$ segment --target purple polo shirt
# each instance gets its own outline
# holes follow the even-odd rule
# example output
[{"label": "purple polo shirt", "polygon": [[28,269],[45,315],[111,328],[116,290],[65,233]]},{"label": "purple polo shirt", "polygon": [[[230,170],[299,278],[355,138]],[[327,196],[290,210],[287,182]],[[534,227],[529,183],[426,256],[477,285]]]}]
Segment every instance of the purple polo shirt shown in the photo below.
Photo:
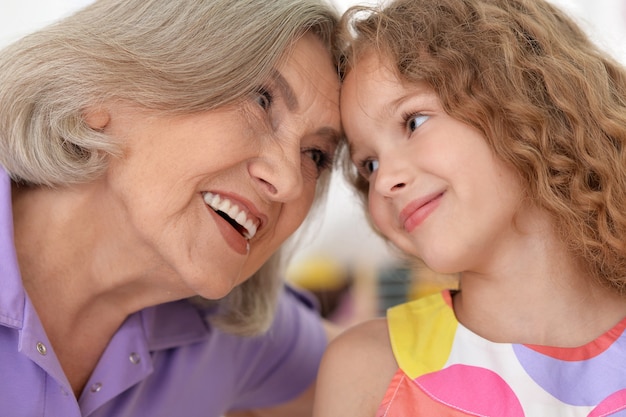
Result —
[{"label": "purple polo shirt", "polygon": [[217,417],[230,410],[271,406],[294,398],[313,382],[327,340],[315,309],[296,293],[288,288],[282,295],[274,323],[267,334],[253,338],[236,337],[220,331],[207,324],[198,309],[184,300],[165,304],[143,310],[127,318],[108,345],[79,399],[75,398],[31,302],[22,285],[13,240],[10,180],[0,166],[0,415],[10,417],[76,417],[80,416],[141,417],[179,416],[190,417]]}]

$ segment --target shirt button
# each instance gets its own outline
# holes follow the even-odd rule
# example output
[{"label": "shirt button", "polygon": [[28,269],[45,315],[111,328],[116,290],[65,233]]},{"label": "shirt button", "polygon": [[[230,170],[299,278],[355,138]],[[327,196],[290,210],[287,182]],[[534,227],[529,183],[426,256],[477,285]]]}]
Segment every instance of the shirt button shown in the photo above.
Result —
[{"label": "shirt button", "polygon": [[42,342],[38,342],[36,345],[36,348],[38,352],[42,355],[46,355],[47,353],[47,348]]},{"label": "shirt button", "polygon": [[141,359],[139,354],[135,352],[132,352],[129,357],[129,359],[131,363],[136,365],[140,363]]},{"label": "shirt button", "polygon": [[90,389],[92,393],[96,393],[100,391],[102,387],[102,384],[99,382],[97,382],[92,385]]}]

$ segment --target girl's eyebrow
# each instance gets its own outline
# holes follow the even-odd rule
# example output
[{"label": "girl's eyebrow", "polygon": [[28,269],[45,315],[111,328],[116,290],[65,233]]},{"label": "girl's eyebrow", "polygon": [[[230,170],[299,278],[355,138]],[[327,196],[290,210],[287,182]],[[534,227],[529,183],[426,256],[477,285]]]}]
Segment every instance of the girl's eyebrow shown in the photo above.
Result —
[{"label": "girl's eyebrow", "polygon": [[416,87],[402,95],[386,105],[384,111],[385,109],[386,114],[391,115],[396,113],[399,107],[401,107],[404,103],[409,102],[416,102],[423,105],[428,105],[433,103],[433,99],[437,97],[432,92],[427,90],[422,87]]}]

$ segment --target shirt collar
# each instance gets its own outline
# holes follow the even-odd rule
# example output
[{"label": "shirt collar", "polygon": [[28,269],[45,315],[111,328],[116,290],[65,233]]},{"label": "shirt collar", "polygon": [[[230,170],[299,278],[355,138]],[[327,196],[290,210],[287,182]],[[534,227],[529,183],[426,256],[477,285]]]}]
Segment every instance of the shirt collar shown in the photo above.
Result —
[{"label": "shirt collar", "polygon": [[213,330],[208,323],[202,309],[196,308],[187,299],[163,304],[148,308],[142,311],[142,317],[150,351],[166,349],[183,345],[195,343],[206,339]]}]

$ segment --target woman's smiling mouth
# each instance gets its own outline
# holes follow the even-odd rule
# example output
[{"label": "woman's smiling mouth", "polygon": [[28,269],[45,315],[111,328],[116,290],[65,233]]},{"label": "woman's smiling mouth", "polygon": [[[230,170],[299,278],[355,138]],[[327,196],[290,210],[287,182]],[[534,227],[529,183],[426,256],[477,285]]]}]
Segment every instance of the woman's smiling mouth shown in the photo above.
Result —
[{"label": "woman's smiling mouth", "polygon": [[245,238],[248,240],[252,239],[256,234],[258,227],[258,221],[255,221],[249,218],[249,214],[239,206],[227,198],[210,192],[207,192],[202,195],[205,203],[223,218]]}]

